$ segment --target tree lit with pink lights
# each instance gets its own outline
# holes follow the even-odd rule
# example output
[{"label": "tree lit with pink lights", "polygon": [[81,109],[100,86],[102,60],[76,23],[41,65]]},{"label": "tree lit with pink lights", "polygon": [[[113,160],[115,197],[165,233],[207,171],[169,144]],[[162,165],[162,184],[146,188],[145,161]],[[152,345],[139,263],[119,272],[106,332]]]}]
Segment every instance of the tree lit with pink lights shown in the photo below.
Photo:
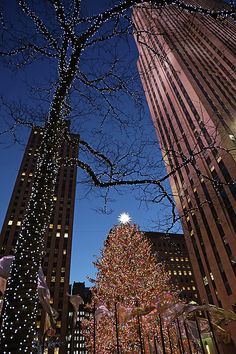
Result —
[{"label": "tree lit with pink lights", "polygon": [[[98,270],[95,287],[93,289],[93,302],[96,308],[101,310],[102,316],[96,316],[96,352],[103,353],[108,353],[117,352],[118,345],[121,352],[130,353],[139,353],[141,345],[143,351],[146,346],[154,347],[154,340],[159,337],[157,333],[158,321],[158,314],[166,310],[170,304],[174,304],[178,297],[176,292],[170,284],[169,276],[165,271],[162,265],[157,263],[156,259],[152,252],[151,245],[146,237],[139,229],[137,225],[132,225],[128,222],[114,227],[109,234],[101,254],[95,263]],[[93,338],[94,323],[92,319],[87,325],[87,336],[88,346],[92,349],[94,345]],[[169,328],[171,334],[175,337],[175,329]],[[123,215],[120,220],[130,220],[127,216]],[[163,328],[164,334],[164,339],[167,341],[166,329]],[[119,343],[117,344],[117,334]]]}]

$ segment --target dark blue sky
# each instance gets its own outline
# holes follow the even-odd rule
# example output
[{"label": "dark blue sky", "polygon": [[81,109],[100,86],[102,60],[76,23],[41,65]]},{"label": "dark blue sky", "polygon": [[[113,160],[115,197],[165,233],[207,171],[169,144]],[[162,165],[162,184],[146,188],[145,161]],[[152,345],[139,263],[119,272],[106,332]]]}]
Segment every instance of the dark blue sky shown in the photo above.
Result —
[{"label": "dark blue sky", "polygon": [[[108,205],[112,212],[107,215],[96,211],[103,208],[104,204],[98,192],[93,192],[85,196],[86,188],[83,184],[78,183],[77,188],[74,224],[71,281],[86,281],[86,276],[94,277],[94,269],[92,263],[95,255],[99,255],[99,251],[102,247],[108,233],[112,226],[117,223],[118,215],[125,210],[131,215],[133,222],[139,224],[142,230],[158,230],[158,220],[165,217],[163,209],[156,205],[151,205],[147,208],[145,204],[136,199],[139,193],[127,188],[121,195],[121,188],[118,192],[111,192],[109,197],[113,201]],[[0,66],[1,74],[0,95],[10,102],[21,102],[22,106],[26,105],[31,108],[33,112],[48,112],[48,102],[37,99],[29,85],[34,86],[46,85],[48,78],[53,76],[55,69],[46,62],[39,61],[19,71],[10,71],[5,64]],[[30,130],[24,129],[18,133],[22,144],[14,144],[9,137],[0,137],[0,164],[1,168],[0,181],[0,227],[1,227],[7,208],[18,170],[24,150],[24,145]],[[156,137],[149,113],[145,102],[140,116],[140,109],[130,101],[122,96],[120,102],[116,102],[118,108],[121,112],[121,117],[126,117],[127,121],[137,118],[137,132],[133,133],[132,128],[122,129],[110,119],[103,124],[104,131],[121,141],[127,139],[135,139],[137,134],[141,133],[142,144],[148,141],[155,141]],[[94,51],[90,53],[92,58],[97,56],[97,62],[108,61],[115,54],[119,56],[124,68],[125,64],[133,74],[138,85],[140,85],[137,72],[136,63],[138,56],[133,40],[129,37],[128,42],[118,41],[114,51]],[[91,139],[92,143],[96,142],[99,120],[104,112],[102,108],[98,113],[92,112],[88,113],[84,101],[79,107],[81,121],[74,116],[72,127],[80,128],[85,138]],[[98,11],[100,7],[106,8],[107,1],[86,1],[87,11],[91,14]],[[1,104],[0,117],[0,128],[4,126],[8,118],[8,109]],[[160,152],[157,145],[151,147],[148,153],[160,160]],[[81,181],[82,175],[78,170],[78,181]],[[179,225],[172,230],[181,232]],[[73,96],[73,102],[77,104],[77,96]],[[139,126],[143,128],[139,133]],[[87,66],[87,60],[83,65]],[[101,68],[95,67],[95,71]]]}]

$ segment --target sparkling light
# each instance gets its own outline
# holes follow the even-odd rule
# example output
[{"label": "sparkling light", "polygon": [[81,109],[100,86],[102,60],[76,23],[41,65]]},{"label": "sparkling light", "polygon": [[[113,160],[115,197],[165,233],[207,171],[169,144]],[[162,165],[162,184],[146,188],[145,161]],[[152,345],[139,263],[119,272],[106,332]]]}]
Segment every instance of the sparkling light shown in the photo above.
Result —
[{"label": "sparkling light", "polygon": [[131,218],[129,214],[125,212],[121,213],[118,218],[118,219],[120,223],[125,225],[126,224],[130,223],[132,219]]}]

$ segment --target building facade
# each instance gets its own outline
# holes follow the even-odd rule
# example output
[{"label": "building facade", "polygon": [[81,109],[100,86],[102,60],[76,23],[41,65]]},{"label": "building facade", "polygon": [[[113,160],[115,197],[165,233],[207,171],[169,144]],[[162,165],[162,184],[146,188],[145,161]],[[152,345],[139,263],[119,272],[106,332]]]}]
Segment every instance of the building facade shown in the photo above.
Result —
[{"label": "building facade", "polygon": [[[178,211],[181,217],[186,242],[193,267],[201,300],[232,310],[236,302],[236,148],[236,90],[235,79],[236,67],[236,24],[228,20],[222,21],[206,16],[181,10],[176,5],[154,8],[147,4],[136,6],[133,15],[136,41],[139,53],[138,67],[153,121],[158,137],[168,171],[178,170],[170,179]],[[220,2],[200,0],[191,5],[218,9]]]},{"label": "building facade", "polygon": [[[69,289],[69,283],[72,241],[72,235],[75,195],[76,183],[76,167],[61,167],[57,180],[56,188],[53,202],[54,206],[53,211],[48,229],[45,235],[45,255],[42,266],[51,295],[50,304],[59,314],[56,331],[60,342],[65,342],[65,337],[67,329],[68,303],[67,293]],[[0,257],[14,253],[14,249],[29,198],[36,166],[37,153],[42,139],[43,130],[39,128],[35,128],[31,132],[17,177],[12,195],[3,225],[0,238]],[[71,135],[72,144],[64,144],[61,153],[61,157],[76,157],[78,153],[78,147],[77,136]],[[44,330],[45,320],[45,315],[40,308],[38,318],[36,323],[37,331],[42,334]]]},{"label": "building facade", "polygon": [[153,247],[153,251],[156,257],[157,261],[161,263],[165,266],[165,270],[167,271],[171,278],[172,283],[179,289],[180,293],[180,298],[188,302],[193,301],[198,302],[199,297],[193,271],[185,241],[183,234],[168,234],[157,232],[144,232],[145,236],[149,239]]},{"label": "building facade", "polygon": [[72,334],[72,327],[73,309],[71,305],[69,305],[69,314],[68,329],[67,340],[68,346],[67,353],[80,354],[87,354],[88,352],[86,348],[85,338],[82,332],[82,321],[85,319],[89,319],[92,313],[87,309],[86,305],[91,302],[91,292],[89,288],[85,286],[85,282],[74,282],[71,288],[71,295],[80,295],[85,303],[80,305],[77,315],[77,320],[76,325]]}]

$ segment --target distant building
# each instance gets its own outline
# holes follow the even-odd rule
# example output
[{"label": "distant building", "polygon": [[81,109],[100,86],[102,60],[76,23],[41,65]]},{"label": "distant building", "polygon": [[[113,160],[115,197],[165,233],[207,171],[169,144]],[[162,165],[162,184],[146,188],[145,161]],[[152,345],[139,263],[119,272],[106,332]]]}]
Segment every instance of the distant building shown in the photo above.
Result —
[{"label": "distant building", "polygon": [[[71,260],[72,232],[75,196],[76,182],[76,167],[61,167],[57,181],[56,189],[54,199],[54,207],[49,226],[45,236],[45,256],[42,264],[47,284],[50,290],[51,296],[51,304],[59,312],[59,317],[57,321],[57,334],[60,338],[61,342],[65,342],[65,338],[67,330],[68,301],[67,294],[69,287],[70,266]],[[41,143],[43,131],[39,128],[34,128],[31,133],[29,139],[18,174],[1,233],[0,240],[0,256],[13,254],[17,238],[19,233],[29,197],[34,177],[38,149]],[[66,144],[62,147],[61,154],[62,157],[77,157],[78,151],[77,136],[71,134],[73,145]],[[36,325],[39,332],[43,334],[45,318],[45,314],[40,310]],[[61,354],[64,349],[60,349]]]},{"label": "distant building", "polygon": [[143,232],[146,236],[151,242],[153,246],[153,250],[158,262],[163,263],[167,272],[168,272],[171,277],[172,283],[177,286],[180,291],[180,298],[188,301],[198,301],[199,297],[193,271],[185,241],[183,234],[168,234],[157,232]]},{"label": "distant building", "polygon": [[69,316],[68,325],[67,342],[68,348],[67,353],[80,354],[86,354],[89,352],[86,350],[85,339],[82,333],[81,323],[84,319],[88,319],[91,315],[87,308],[86,309],[86,304],[89,304],[91,301],[91,292],[89,288],[85,286],[85,282],[74,282],[72,287],[70,285],[72,295],[76,295],[78,294],[82,297],[84,301],[84,305],[80,305],[79,310],[77,316],[77,321],[75,329],[72,334],[72,328],[73,309],[71,305],[69,305]]}]

